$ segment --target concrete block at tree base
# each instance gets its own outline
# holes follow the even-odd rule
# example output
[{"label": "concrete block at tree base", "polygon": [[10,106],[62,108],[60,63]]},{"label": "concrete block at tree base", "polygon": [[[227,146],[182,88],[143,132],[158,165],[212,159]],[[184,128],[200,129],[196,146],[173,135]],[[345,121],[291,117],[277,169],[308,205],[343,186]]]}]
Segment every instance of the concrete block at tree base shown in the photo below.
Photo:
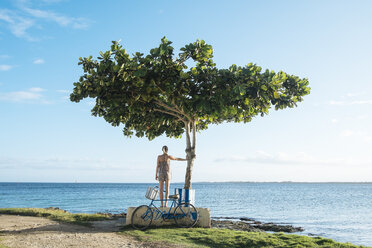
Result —
[{"label": "concrete block at tree base", "polygon": [[[210,228],[211,226],[210,209],[208,208],[197,208],[198,214],[198,221],[195,226],[200,227],[206,228]],[[175,223],[174,219],[163,220],[163,218],[158,218],[160,219],[154,220],[154,218],[150,226],[161,226],[174,225]],[[131,225],[131,220],[132,214],[136,208],[137,207],[129,207],[127,211],[126,221],[126,225]],[[165,208],[163,208],[160,210],[167,212],[169,211],[169,207]]]}]

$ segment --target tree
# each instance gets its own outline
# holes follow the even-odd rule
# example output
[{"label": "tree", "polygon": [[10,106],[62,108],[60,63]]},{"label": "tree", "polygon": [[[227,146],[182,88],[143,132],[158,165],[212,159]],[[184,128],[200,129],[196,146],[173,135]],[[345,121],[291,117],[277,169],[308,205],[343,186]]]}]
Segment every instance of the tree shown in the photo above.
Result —
[{"label": "tree", "polygon": [[[118,42],[112,42],[110,51],[102,52],[96,61],[91,57],[79,58],[84,73],[74,85],[73,93],[69,96],[71,101],[76,102],[88,97],[96,99],[96,103],[92,110],[92,115],[101,117],[114,126],[124,125],[123,131],[125,136],[146,137],[151,140],[164,134],[168,137],[179,138],[185,132],[186,142],[187,165],[184,189],[191,189],[192,172],[196,151],[196,133],[201,130],[205,130],[211,124],[219,124],[223,122],[249,122],[257,115],[265,116],[273,104],[276,110],[297,106],[310,91],[307,80],[281,71],[277,73],[268,70],[262,71],[261,67],[251,63],[243,67],[234,65],[226,69],[218,69],[212,59],[213,55],[212,46],[207,44],[201,39],[182,47],[178,56],[174,58],[174,49],[164,36],[158,48],[151,49],[149,54],[145,56],[138,52],[130,56]],[[195,65],[189,67],[185,64],[189,61]]]}]

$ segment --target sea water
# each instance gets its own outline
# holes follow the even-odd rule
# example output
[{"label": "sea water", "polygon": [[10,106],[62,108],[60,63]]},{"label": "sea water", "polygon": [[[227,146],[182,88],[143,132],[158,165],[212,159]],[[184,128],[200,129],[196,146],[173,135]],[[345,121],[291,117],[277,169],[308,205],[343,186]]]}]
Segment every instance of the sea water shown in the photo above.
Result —
[{"label": "sea water", "polygon": [[[340,242],[349,242],[360,245],[372,246],[372,184],[368,183],[240,183],[193,183],[196,194],[195,206],[210,208],[212,217],[247,217],[264,222],[272,222],[280,224],[288,224],[302,227],[306,230],[300,234],[331,238]],[[126,212],[128,207],[147,204],[148,200],[144,197],[147,187],[154,184],[98,183],[0,183],[0,208],[21,207],[36,207],[40,208],[57,207],[75,213],[85,213],[106,212],[115,213]],[[170,185],[172,191],[176,188],[182,188],[184,184],[174,183]]]}]

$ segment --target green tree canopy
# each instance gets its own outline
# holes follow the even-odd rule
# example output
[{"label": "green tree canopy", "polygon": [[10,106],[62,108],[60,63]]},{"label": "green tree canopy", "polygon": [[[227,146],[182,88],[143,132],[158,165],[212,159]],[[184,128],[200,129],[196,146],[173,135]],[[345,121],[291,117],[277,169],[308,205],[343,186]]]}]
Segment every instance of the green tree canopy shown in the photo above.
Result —
[{"label": "green tree canopy", "polygon": [[[297,106],[310,91],[308,80],[291,75],[281,71],[277,73],[267,70],[263,71],[259,66],[251,63],[245,66],[232,65],[227,69],[218,69],[213,61],[213,48],[202,40],[191,43],[180,49],[180,52],[176,58],[170,41],[162,38],[159,47],[151,49],[148,55],[138,52],[130,56],[118,42],[112,42],[110,51],[102,52],[96,60],[91,57],[81,58],[79,64],[83,66],[84,73],[80,78],[79,82],[74,83],[74,90],[70,97],[71,101],[77,102],[88,97],[96,99],[96,103],[92,110],[92,115],[101,117],[114,126],[124,125],[124,135],[129,136],[146,137],[151,140],[164,134],[169,137],[179,137],[186,132],[186,150],[188,161],[185,183],[185,188],[191,188],[191,178],[192,168],[195,157],[196,131],[207,129],[209,124],[219,124],[223,122],[250,122],[254,116],[268,114],[269,109],[274,106],[276,110]],[[189,68],[186,64],[191,59],[195,65]]]}]

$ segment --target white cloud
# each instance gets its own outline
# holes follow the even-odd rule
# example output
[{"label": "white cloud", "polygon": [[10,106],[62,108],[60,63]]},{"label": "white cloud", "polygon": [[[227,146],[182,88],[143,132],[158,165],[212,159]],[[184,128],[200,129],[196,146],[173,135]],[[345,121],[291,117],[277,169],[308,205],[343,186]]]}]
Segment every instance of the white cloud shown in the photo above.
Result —
[{"label": "white cloud", "polygon": [[33,87],[35,88],[30,88],[29,91],[34,92],[42,92],[47,90],[37,87]]},{"label": "white cloud", "polygon": [[[19,3],[15,5],[19,8],[15,10],[0,9],[0,22],[6,22],[7,26],[11,33],[17,37],[26,39],[30,41],[38,41],[39,39],[29,34],[30,30],[31,29],[36,26],[41,27],[43,21],[49,21],[54,22],[63,27],[70,27],[74,29],[85,29],[90,25],[91,21],[85,18],[77,17],[72,17],[68,16],[48,10],[43,10],[30,7],[31,2],[27,1],[17,1]],[[47,2],[51,3],[50,1]]]},{"label": "white cloud", "polygon": [[35,41],[36,39],[30,36],[27,32],[27,30],[31,28],[35,24],[34,20],[28,19],[30,18],[25,18],[17,14],[13,11],[2,9],[4,10],[0,10],[0,21],[5,21],[8,25],[8,27],[13,35],[20,38],[25,38],[30,41]]},{"label": "white cloud", "polygon": [[36,102],[45,103],[49,103],[49,102],[45,100],[43,94],[41,93],[45,91],[44,89],[35,87],[36,88],[31,88],[27,90],[23,91],[19,91],[4,93],[0,93],[0,101],[12,102],[25,103],[32,103]]},{"label": "white cloud", "polygon": [[[362,97],[368,95],[364,92],[350,92],[345,95],[339,97],[343,100],[332,100],[328,102],[328,104],[333,105],[344,106],[359,105],[372,104],[372,100],[359,100]],[[354,100],[357,99],[359,99],[358,100]]]},{"label": "white cloud", "polygon": [[335,118],[334,118],[330,121],[334,124],[335,124],[339,122],[339,120]]},{"label": "white cloud", "polygon": [[357,93],[353,92],[355,93],[348,93],[347,92],[346,97],[355,97],[360,96],[365,94],[363,93]]},{"label": "white cloud", "polygon": [[2,9],[0,9],[0,20],[7,21],[5,22],[12,23],[13,21],[13,20],[10,16],[10,14],[9,16],[10,11]]},{"label": "white cloud", "polygon": [[11,31],[15,36],[19,37],[23,37],[31,41],[33,41],[36,39],[28,35],[26,31],[34,25],[34,21],[29,19],[19,18],[17,18],[18,20],[12,23],[11,23],[10,27]]},{"label": "white cloud", "polygon": [[356,134],[355,133],[355,132],[351,130],[343,130],[340,135],[342,137],[350,137]]},{"label": "white cloud", "polygon": [[362,100],[360,101],[355,101],[351,102],[351,105],[364,105],[368,104],[368,105],[372,104],[372,100]]},{"label": "white cloud", "polygon": [[267,153],[263,151],[256,151],[256,152],[250,155],[242,156],[241,157],[237,156],[227,157],[214,160],[217,162],[234,161],[236,162],[240,161],[249,162],[268,164],[296,164],[301,163],[299,164],[307,163],[311,160],[305,153],[301,153],[289,155],[285,153],[279,153],[273,154]]},{"label": "white cloud", "polygon": [[42,59],[35,59],[33,62],[33,64],[42,64],[46,62]]},{"label": "white cloud", "polygon": [[343,106],[361,105],[370,105],[372,104],[372,100],[366,100],[350,101],[333,101],[333,100],[329,102],[330,105]]},{"label": "white cloud", "polygon": [[356,138],[360,140],[368,143],[372,142],[372,135],[361,131],[347,130],[343,130],[340,134],[341,137],[348,138]]},{"label": "white cloud", "polygon": [[328,103],[331,105],[345,105],[345,102],[343,101],[334,101],[332,100]]},{"label": "white cloud", "polygon": [[369,118],[369,115],[365,114],[361,115],[358,115],[356,118],[359,120],[364,120]]},{"label": "white cloud", "polygon": [[4,65],[0,65],[0,71],[7,71],[13,68],[15,66],[8,65],[2,64]]},{"label": "white cloud", "polygon": [[69,102],[70,98],[70,94],[73,92],[70,90],[57,90],[56,92],[63,94],[66,94],[60,98],[64,101],[68,100]]},{"label": "white cloud", "polygon": [[366,165],[370,165],[372,162],[372,160],[369,161],[356,159],[346,158],[336,157],[338,158],[318,158],[311,156],[305,152],[293,153],[288,153],[280,152],[273,154],[267,153],[262,151],[258,151],[250,155],[247,155],[239,157],[235,156],[219,158],[214,161],[219,163],[234,162],[248,162],[254,164],[265,164],[288,165],[317,165],[338,166],[345,165],[343,166]]},{"label": "white cloud", "polygon": [[41,0],[45,3],[50,4],[58,3],[64,1],[66,0],[64,0]]},{"label": "white cloud", "polygon": [[60,93],[64,93],[69,94],[73,92],[69,90],[58,90],[56,91]]},{"label": "white cloud", "polygon": [[72,158],[61,158],[57,157],[47,158],[16,158],[0,158],[0,169],[18,169],[22,168],[25,169],[58,170],[90,170],[116,170],[127,169],[119,162],[113,161],[109,161],[103,158],[80,158],[76,159]]},{"label": "white cloud", "polygon": [[0,59],[8,59],[11,57],[8,55],[2,54],[1,56],[0,54]]},{"label": "white cloud", "polygon": [[55,22],[59,25],[64,27],[69,26],[76,29],[83,29],[88,27],[89,26],[89,22],[87,19],[83,18],[77,18],[65,16],[51,11],[47,11],[38,9],[34,9],[26,7],[24,7],[23,10],[32,16],[37,18],[44,19]]}]

